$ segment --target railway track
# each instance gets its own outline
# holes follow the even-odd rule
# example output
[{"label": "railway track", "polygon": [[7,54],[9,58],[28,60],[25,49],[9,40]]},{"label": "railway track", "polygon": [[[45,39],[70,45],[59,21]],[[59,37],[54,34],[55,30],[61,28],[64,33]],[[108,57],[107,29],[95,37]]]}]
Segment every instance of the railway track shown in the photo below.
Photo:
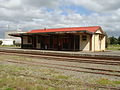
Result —
[{"label": "railway track", "polygon": [[[102,75],[115,76],[120,77],[120,74],[114,74],[115,72],[119,73],[117,72],[120,72],[120,71],[113,70],[99,69],[95,68],[91,68],[79,67],[67,65],[63,65],[53,64],[40,62],[26,61],[10,60],[6,60],[4,61],[13,63],[24,64],[37,66],[40,66],[50,68],[64,70],[70,71],[81,72],[87,73],[98,74]],[[84,69],[82,68],[87,69],[88,69],[88,70],[75,69],[65,68],[63,67],[69,67],[80,68]],[[96,70],[97,71],[92,71],[92,70]],[[90,70],[91,71],[87,71],[89,70]],[[103,72],[100,72],[101,71]],[[109,72],[111,73],[108,73]]]},{"label": "railway track", "polygon": [[28,53],[24,53],[20,52],[22,53],[18,52],[19,53],[15,52],[6,52],[8,51],[1,52],[0,50],[0,53],[4,54],[13,55],[22,56],[29,57],[40,58],[44,58],[49,60],[52,59],[62,61],[76,62],[83,63],[88,63],[97,64],[110,65],[120,65],[120,60],[116,60],[112,59],[108,60],[104,59],[91,59],[76,57],[62,56],[47,55],[37,55],[34,53],[30,54]]},{"label": "railway track", "polygon": [[[54,64],[42,62],[37,62],[29,61],[30,62],[26,61],[28,62],[24,61],[8,60],[5,61],[15,63],[27,64],[34,65],[38,65],[38,63],[40,64],[49,65],[53,65],[55,66],[46,66],[44,67],[53,68],[65,70],[80,72],[91,73],[96,74],[107,75],[120,77],[120,74],[110,74],[113,73],[120,73],[120,71],[115,70],[101,69],[97,68],[83,67],[72,65],[66,65]],[[0,52],[0,53],[10,55],[24,56],[27,57],[42,58],[49,59],[53,59],[61,61],[75,62],[84,63],[89,63],[98,64],[113,65],[120,65],[120,61],[118,60],[113,61],[115,60],[109,60],[111,61],[107,60],[93,59],[78,58],[72,57],[74,58],[67,57],[53,56],[41,55],[27,54],[15,53],[7,52],[3,51],[5,52]],[[68,68],[66,67],[78,68],[76,69],[67,69]],[[64,67],[65,67],[67,68],[59,68],[63,66]],[[78,70],[80,69],[86,69],[84,70]],[[85,71],[87,70],[93,70],[91,71]],[[100,71],[98,72],[93,72],[95,71]],[[60,67],[55,67],[56,66],[54,65],[58,66]]]},{"label": "railway track", "polygon": [[[36,62],[31,61],[27,61],[27,63],[34,63],[39,64],[37,63],[41,64],[45,64],[48,65],[46,64],[59,66],[68,67],[76,68],[80,69],[79,68],[83,69],[94,70],[92,71],[96,70],[100,71],[113,72],[120,73],[120,71],[116,70],[105,69],[97,68],[85,67],[73,65],[57,64],[51,63],[42,62],[34,61]],[[15,62],[12,60],[5,60],[8,62]],[[15,61],[16,61],[16,60],[15,59]]]},{"label": "railway track", "polygon": [[[109,76],[120,77],[120,71],[116,70],[104,69],[98,68],[94,68],[78,66],[73,65],[59,64],[49,63],[37,61],[25,61],[13,60],[7,59],[9,60],[3,60],[10,63],[23,64],[25,64],[34,66],[38,66],[50,68],[64,70],[68,71],[81,72],[95,74],[105,75]],[[27,57],[40,58],[44,58],[48,60],[52,60],[50,59],[54,60],[53,59],[57,61],[65,61],[72,62],[87,63],[97,64],[110,65],[120,65],[120,61],[118,60],[110,59],[112,60],[101,59],[103,60],[99,59],[91,59],[76,57],[59,56],[45,55],[37,55],[33,53],[34,54],[30,53],[31,54],[27,53],[23,53],[11,52],[7,52],[3,51],[5,52],[0,52],[3,56],[3,54],[6,55],[11,55],[22,56]],[[115,90],[120,90],[120,88],[118,87],[113,87],[103,86],[105,85],[100,86],[95,84],[86,84],[88,83],[84,84],[90,87],[96,87]],[[35,76],[27,75],[22,75],[25,76],[29,77],[33,77]],[[44,78],[42,79],[46,79],[48,78]],[[21,75],[23,74],[18,74]],[[39,77],[34,77],[37,78]]]}]

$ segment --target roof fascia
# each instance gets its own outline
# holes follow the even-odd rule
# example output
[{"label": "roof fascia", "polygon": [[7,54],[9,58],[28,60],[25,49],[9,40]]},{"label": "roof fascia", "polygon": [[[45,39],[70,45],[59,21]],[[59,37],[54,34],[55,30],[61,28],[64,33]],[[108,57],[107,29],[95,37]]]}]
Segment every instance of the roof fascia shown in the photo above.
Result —
[{"label": "roof fascia", "polygon": [[49,32],[37,33],[26,33],[26,35],[39,34],[54,34],[67,33],[80,33],[78,32],[86,33],[93,34],[93,32],[85,31],[87,30],[83,30],[81,31],[65,31],[53,32]]}]

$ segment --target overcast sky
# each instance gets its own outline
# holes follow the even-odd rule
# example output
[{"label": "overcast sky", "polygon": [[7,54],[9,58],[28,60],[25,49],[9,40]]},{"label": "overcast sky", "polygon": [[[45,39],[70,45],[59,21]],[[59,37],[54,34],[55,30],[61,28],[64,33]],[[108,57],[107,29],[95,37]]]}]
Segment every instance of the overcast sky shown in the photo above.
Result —
[{"label": "overcast sky", "polygon": [[15,29],[20,28],[24,31],[30,30],[33,29],[45,28],[72,27],[92,26],[94,26],[98,25],[102,27],[104,31],[106,31],[107,32],[109,36],[119,36],[120,34],[120,0],[0,0],[0,38],[4,37],[3,36],[3,32],[6,30],[17,30]]}]

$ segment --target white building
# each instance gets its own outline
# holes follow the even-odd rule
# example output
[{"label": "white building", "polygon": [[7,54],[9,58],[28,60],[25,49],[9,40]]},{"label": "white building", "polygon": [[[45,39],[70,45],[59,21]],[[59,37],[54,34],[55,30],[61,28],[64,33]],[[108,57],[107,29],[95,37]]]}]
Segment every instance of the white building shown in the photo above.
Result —
[{"label": "white building", "polygon": [[16,44],[17,43],[21,44],[21,39],[22,38],[18,37],[9,36],[9,34],[14,33],[25,33],[19,30],[13,30],[11,31],[6,31],[4,37],[4,39],[0,39],[2,41],[2,45],[14,45],[14,40]]},{"label": "white building", "polygon": [[14,45],[13,42],[15,40],[11,39],[0,39],[2,41],[2,45]]}]

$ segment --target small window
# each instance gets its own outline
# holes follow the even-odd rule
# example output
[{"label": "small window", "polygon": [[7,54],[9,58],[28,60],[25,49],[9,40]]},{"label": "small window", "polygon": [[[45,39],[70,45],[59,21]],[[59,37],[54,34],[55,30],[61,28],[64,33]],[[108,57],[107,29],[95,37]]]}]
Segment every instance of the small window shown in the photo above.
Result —
[{"label": "small window", "polygon": [[102,40],[103,37],[101,36],[99,36],[99,40]]},{"label": "small window", "polygon": [[32,37],[28,36],[28,43],[32,43]]},{"label": "small window", "polygon": [[85,41],[87,40],[87,35],[82,35],[82,40]]}]

